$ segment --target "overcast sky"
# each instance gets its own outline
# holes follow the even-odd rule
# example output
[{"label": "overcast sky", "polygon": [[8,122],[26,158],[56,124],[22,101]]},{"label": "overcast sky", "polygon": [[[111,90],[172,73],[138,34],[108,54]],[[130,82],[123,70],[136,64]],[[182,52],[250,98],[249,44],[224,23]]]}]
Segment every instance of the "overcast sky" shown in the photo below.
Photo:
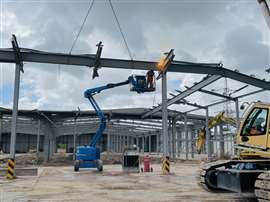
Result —
[{"label": "overcast sky", "polygon": [[[143,60],[158,60],[162,53],[172,48],[175,49],[176,60],[183,60],[195,62],[222,62],[226,68],[238,69],[240,72],[269,80],[269,76],[264,70],[270,67],[270,36],[257,0],[204,0],[146,0],[142,1],[134,0],[112,1],[134,59]],[[10,40],[12,33],[16,34],[19,45],[23,47],[47,51],[68,53],[70,49],[91,1],[74,0],[20,1],[9,1],[1,0],[1,37],[0,44],[2,48],[11,47]],[[145,74],[144,71],[121,70],[104,68],[100,70],[100,77],[94,80],[91,79],[92,70],[86,67],[49,65],[41,64],[25,63],[24,68],[25,72],[21,78],[19,109],[75,110],[78,106],[83,109],[93,109],[83,95],[85,89],[113,82],[120,82],[126,80],[129,75],[133,73]],[[130,59],[125,47],[108,2],[104,0],[96,0],[74,49],[72,53],[76,54],[85,53],[93,54],[96,50],[96,44],[101,40],[104,45],[102,57]],[[129,91],[129,87],[125,86],[105,91],[95,97],[102,108],[145,107],[150,107],[161,102],[160,81],[157,81],[157,92],[138,95]],[[12,108],[14,64],[1,64],[0,71],[0,106]],[[193,82],[197,82],[205,75],[183,74],[168,73],[168,91],[173,93],[175,89],[184,89],[184,85],[192,86]],[[203,105],[218,100],[218,98],[196,93],[187,100]],[[225,86],[225,79],[222,79],[207,88],[222,93]],[[269,93],[262,93],[243,100],[259,100],[270,102]],[[227,81],[229,89],[236,89],[245,85],[228,79]],[[172,106],[172,109],[185,110],[190,108],[177,106]],[[212,114],[224,106],[210,109]],[[243,93],[256,88],[248,87]]]}]

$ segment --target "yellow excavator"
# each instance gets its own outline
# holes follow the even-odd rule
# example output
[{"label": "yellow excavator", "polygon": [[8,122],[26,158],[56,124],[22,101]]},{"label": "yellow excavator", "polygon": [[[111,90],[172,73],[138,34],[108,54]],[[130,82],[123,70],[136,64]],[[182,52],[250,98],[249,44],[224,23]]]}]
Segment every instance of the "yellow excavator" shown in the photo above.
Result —
[{"label": "yellow excavator", "polygon": [[[208,124],[208,128],[210,129],[218,125],[223,124],[229,124],[235,127],[236,127],[236,120],[234,118],[230,117],[226,117],[224,111],[223,111],[221,112],[220,112],[215,116],[209,120]],[[198,153],[200,154],[202,151],[204,147],[205,143],[206,136],[206,132],[205,127],[200,129],[198,137],[196,144],[196,148]]]},{"label": "yellow excavator", "polygon": [[247,193],[254,192],[259,202],[263,202],[270,201],[270,112],[270,104],[266,103],[256,102],[251,105],[245,113],[240,125],[237,135],[237,144],[236,146],[238,154],[237,158],[233,160],[222,160],[206,163],[202,167],[199,173],[199,184],[209,190],[227,190],[242,193]]},{"label": "yellow excavator", "polygon": [[[226,190],[243,193],[244,192],[253,192],[259,202],[270,202],[270,112],[270,103],[265,103],[257,102],[252,104],[244,114],[237,133],[237,144],[235,145],[237,149],[237,158],[234,160],[222,160],[206,163],[201,168],[199,175],[199,184],[205,188],[212,191],[219,190]],[[260,5],[261,5],[266,22],[270,30],[270,0],[257,0]]]}]

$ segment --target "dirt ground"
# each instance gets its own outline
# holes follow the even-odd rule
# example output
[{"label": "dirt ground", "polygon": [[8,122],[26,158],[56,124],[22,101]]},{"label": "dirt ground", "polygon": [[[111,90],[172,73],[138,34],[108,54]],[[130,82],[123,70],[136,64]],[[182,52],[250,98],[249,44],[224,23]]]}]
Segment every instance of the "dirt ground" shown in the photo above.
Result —
[{"label": "dirt ground", "polygon": [[128,174],[122,173],[121,165],[105,165],[103,173],[99,173],[92,170],[82,170],[77,173],[73,172],[73,167],[69,166],[57,167],[39,167],[39,173],[38,177],[25,177],[10,181],[3,178],[0,181],[0,202],[33,202],[37,201],[44,202],[75,202],[79,201],[104,202],[162,202],[170,202],[183,201],[194,202],[198,201],[202,202],[246,201],[256,201],[249,198],[252,196],[241,195],[233,193],[210,193],[200,188],[196,183],[196,173],[199,166],[198,163],[190,162],[183,163],[172,163],[172,174],[165,176],[161,174],[160,164],[153,164],[154,173],[138,173]]}]

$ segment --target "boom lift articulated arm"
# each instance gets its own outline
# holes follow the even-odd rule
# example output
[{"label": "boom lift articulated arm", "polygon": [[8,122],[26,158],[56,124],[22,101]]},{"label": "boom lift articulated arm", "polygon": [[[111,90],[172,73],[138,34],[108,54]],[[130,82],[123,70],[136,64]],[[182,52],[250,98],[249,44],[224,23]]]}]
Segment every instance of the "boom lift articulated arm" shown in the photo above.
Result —
[{"label": "boom lift articulated arm", "polygon": [[[100,121],[99,126],[96,132],[89,145],[81,146],[77,146],[76,158],[74,168],[75,172],[79,171],[79,168],[97,168],[99,172],[103,170],[102,160],[101,162],[100,158],[100,149],[96,147],[97,144],[101,138],[106,127],[106,119],[104,114],[98,105],[93,96],[102,91],[113,88],[130,84],[132,88],[129,90],[139,93],[150,92],[155,91],[155,87],[153,84],[153,79],[146,78],[146,76],[138,75],[134,76],[129,76],[127,80],[122,82],[116,83],[112,83],[102,86],[90,89],[87,89],[84,93],[84,97],[88,99],[93,107],[98,116]],[[150,88],[148,86],[150,80]]]},{"label": "boom lift articulated arm", "polygon": [[110,89],[116,87],[126,85],[130,83],[130,79],[128,80],[123,82],[112,84],[108,84],[103,86],[90,89],[86,90],[83,97],[88,98],[88,99],[93,107],[99,118],[100,122],[99,127],[97,130],[95,135],[90,143],[90,146],[95,147],[97,143],[100,139],[106,127],[106,119],[103,112],[102,111],[95,100],[93,96],[98,93],[99,93],[104,90]]}]

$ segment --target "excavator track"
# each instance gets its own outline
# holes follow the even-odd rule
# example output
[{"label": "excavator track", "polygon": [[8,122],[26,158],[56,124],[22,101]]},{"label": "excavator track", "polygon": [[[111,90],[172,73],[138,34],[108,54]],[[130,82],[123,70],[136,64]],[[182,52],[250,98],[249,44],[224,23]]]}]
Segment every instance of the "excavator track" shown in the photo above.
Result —
[{"label": "excavator track", "polygon": [[270,202],[270,171],[262,173],[258,176],[258,178],[255,183],[255,194],[259,202]]},{"label": "excavator track", "polygon": [[211,191],[213,190],[208,187],[205,177],[206,179],[205,173],[206,175],[206,169],[204,168],[200,168],[202,169],[198,171],[197,178],[198,185],[200,186],[207,191]]},{"label": "excavator track", "polygon": [[208,172],[212,171],[213,170],[217,167],[218,167],[223,164],[229,161],[213,161],[215,162],[205,163],[200,167],[200,169],[197,174],[197,181],[199,186],[200,186],[207,191],[213,192],[217,192],[221,190],[220,189],[216,187],[212,184],[210,182]]}]

